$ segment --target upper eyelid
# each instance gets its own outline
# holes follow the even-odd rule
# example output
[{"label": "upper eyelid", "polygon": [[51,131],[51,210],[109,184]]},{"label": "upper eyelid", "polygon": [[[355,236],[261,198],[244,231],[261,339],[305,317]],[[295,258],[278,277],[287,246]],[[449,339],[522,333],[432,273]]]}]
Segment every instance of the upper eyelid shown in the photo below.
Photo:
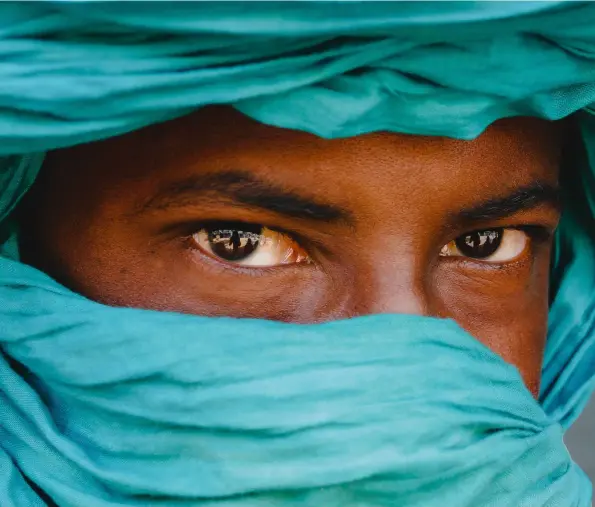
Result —
[{"label": "upper eyelid", "polygon": [[[310,257],[314,259],[317,257],[316,253],[319,252],[327,256],[331,251],[324,241],[313,237],[309,237],[302,233],[280,226],[267,225],[266,223],[261,223],[237,220],[210,220],[201,222],[195,222],[191,227],[196,230],[186,236],[191,236],[196,233],[198,233],[201,228],[205,228],[214,224],[221,223],[234,223],[238,225],[242,224],[251,225],[259,225],[267,228],[271,230],[285,235],[296,242],[301,247],[305,249]],[[332,240],[333,236],[329,234],[329,238]]]},{"label": "upper eyelid", "polygon": [[[294,241],[305,250],[309,257],[316,263],[320,258],[332,254],[332,249],[327,246],[328,241],[317,239],[284,227],[275,226],[248,220],[228,219],[223,220],[215,219],[210,219],[202,221],[193,221],[188,223],[186,231],[190,231],[185,236],[190,237],[197,233],[202,229],[207,228],[234,226],[241,228],[242,224],[249,226],[258,225],[287,236]],[[538,240],[548,241],[553,235],[556,228],[542,224],[529,223],[525,224],[497,225],[470,228],[454,237],[449,233],[450,240],[441,244],[443,245],[460,237],[470,233],[493,229],[512,229],[521,230],[529,235],[531,240]],[[330,242],[333,240],[333,236],[329,235]]]},{"label": "upper eyelid", "polygon": [[553,232],[552,228],[549,227],[542,224],[536,224],[532,223],[530,224],[502,225],[498,225],[482,227],[473,228],[469,229],[462,233],[457,235],[457,238],[464,235],[479,232],[494,230],[498,229],[507,230],[520,230],[529,233],[537,231],[549,232]]},{"label": "upper eyelid", "polygon": [[[490,261],[489,258],[475,258],[467,256],[463,254],[457,255],[445,255],[441,257],[446,261],[455,261],[469,263],[486,267],[496,267],[500,269],[505,266],[511,266],[525,262],[529,255],[523,255],[521,254],[514,258],[509,260],[502,260]],[[526,226],[502,227],[495,227],[491,229],[514,230],[521,231],[527,235],[528,239],[528,244],[526,248],[530,250],[534,247],[534,242],[542,243],[551,240],[554,235],[547,228],[539,225],[530,225]],[[464,235],[475,232],[480,232],[490,230],[489,227],[484,229],[475,229],[462,234],[445,245],[446,246]],[[495,256],[496,252],[490,256],[491,257]]]},{"label": "upper eyelid", "polygon": [[531,209],[529,216],[521,217],[507,217],[496,220],[490,220],[480,224],[459,224],[459,226],[447,225],[439,233],[444,242],[448,242],[466,234],[493,229],[513,229],[522,230],[534,236],[549,237],[554,235],[558,225],[559,219],[559,214],[550,213],[546,216],[543,215],[535,216]]},{"label": "upper eyelid", "polygon": [[[304,266],[315,266],[316,264],[312,262],[305,262],[281,264],[266,266],[256,266],[244,265],[239,263],[227,261],[214,254],[207,252],[193,241],[192,249],[196,251],[210,264],[223,272],[227,272],[232,270],[242,274],[257,277],[266,276],[269,274],[275,274],[279,273],[283,270],[301,268]],[[184,238],[187,241],[200,231],[197,232]],[[311,257],[309,252],[307,256]]]},{"label": "upper eyelid", "polygon": [[477,228],[466,231],[452,239],[447,244],[457,240],[457,239],[469,234],[498,229],[502,229],[503,231],[510,230],[518,230],[524,232],[532,240],[538,240],[548,241],[553,238],[556,230],[542,225],[532,224],[526,224],[528,225],[505,226]]}]

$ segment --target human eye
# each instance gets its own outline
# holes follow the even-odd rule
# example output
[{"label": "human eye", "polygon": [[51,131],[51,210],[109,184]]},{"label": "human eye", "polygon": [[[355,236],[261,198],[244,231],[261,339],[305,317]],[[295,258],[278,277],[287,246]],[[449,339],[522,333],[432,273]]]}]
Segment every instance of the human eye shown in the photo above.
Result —
[{"label": "human eye", "polygon": [[440,256],[449,257],[463,257],[489,263],[503,263],[512,262],[522,257],[529,248],[532,237],[531,229],[513,228],[494,228],[468,232],[443,246],[440,252]]},{"label": "human eye", "polygon": [[235,222],[218,222],[204,226],[191,236],[196,247],[203,252],[222,261],[248,267],[268,267],[311,262],[309,255],[291,236],[285,233],[271,229],[261,224],[251,224]]}]

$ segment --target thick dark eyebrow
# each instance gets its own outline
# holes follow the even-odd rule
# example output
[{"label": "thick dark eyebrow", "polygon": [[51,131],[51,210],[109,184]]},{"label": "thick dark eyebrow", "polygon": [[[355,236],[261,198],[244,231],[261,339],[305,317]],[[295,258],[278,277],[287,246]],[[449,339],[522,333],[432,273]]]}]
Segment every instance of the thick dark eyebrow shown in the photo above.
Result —
[{"label": "thick dark eyebrow", "polygon": [[540,182],[536,182],[529,185],[518,188],[508,195],[501,197],[492,198],[480,203],[456,212],[453,221],[469,223],[496,220],[509,217],[520,212],[529,210],[545,204],[560,210],[560,192],[559,187],[546,183]]},{"label": "thick dark eyebrow", "polygon": [[216,194],[228,201],[259,208],[279,214],[294,218],[330,222],[350,222],[352,217],[350,213],[346,210],[330,204],[318,202],[310,197],[300,195],[294,192],[257,178],[247,172],[236,170],[231,170],[223,172],[199,174],[180,181],[174,182],[161,189],[146,202],[141,207],[137,212],[143,212],[151,210],[162,210],[183,207],[195,204],[201,195]]}]

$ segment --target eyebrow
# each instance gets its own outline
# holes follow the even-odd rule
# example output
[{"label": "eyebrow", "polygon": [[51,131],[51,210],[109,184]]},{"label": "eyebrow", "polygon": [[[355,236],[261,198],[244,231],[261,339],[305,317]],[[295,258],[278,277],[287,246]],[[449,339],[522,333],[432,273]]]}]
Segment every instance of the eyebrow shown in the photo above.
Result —
[{"label": "eyebrow", "polygon": [[257,178],[246,172],[238,170],[229,170],[224,172],[196,175],[170,184],[160,190],[140,207],[139,213],[151,210],[162,210],[183,207],[195,204],[198,196],[209,194],[219,194],[232,201],[241,204],[259,208],[289,217],[316,221],[335,222],[352,222],[352,216],[347,210],[333,205],[318,202],[312,198],[300,195],[294,192]]},{"label": "eyebrow", "polygon": [[[353,216],[348,210],[307,197],[255,177],[249,173],[239,170],[229,170],[223,172],[199,174],[169,184],[161,189],[140,207],[136,213],[141,213],[153,210],[166,210],[190,206],[196,203],[197,197],[210,194],[217,194],[233,202],[262,209],[289,217],[315,221],[353,223]],[[470,223],[502,219],[523,211],[529,210],[544,204],[560,209],[560,192],[559,187],[543,182],[535,182],[516,189],[509,195],[492,198],[452,213],[449,221],[453,223]]]},{"label": "eyebrow", "polygon": [[534,182],[534,183],[515,189],[511,194],[501,197],[492,198],[464,209],[460,210],[454,214],[453,221],[462,222],[476,222],[496,220],[508,217],[520,212],[530,210],[542,205],[548,205],[557,209],[561,208],[560,190],[558,186],[542,182]]}]

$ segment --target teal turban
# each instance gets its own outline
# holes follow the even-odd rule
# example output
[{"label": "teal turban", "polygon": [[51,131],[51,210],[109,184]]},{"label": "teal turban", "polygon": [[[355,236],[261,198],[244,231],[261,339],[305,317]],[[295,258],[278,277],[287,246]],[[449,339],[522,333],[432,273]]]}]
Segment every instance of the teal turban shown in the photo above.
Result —
[{"label": "teal turban", "polygon": [[[591,484],[566,451],[562,435],[582,409],[595,385],[595,95],[595,2],[566,2],[92,3],[0,3],[0,430],[0,507],[289,507],[588,507],[591,503]],[[332,138],[381,130],[472,139],[498,118],[523,115],[557,120],[574,114],[584,146],[568,160],[572,175],[564,189],[565,209],[556,240],[552,274],[550,321],[540,400],[532,399],[517,371],[450,321],[405,315],[372,316],[325,324],[300,326],[266,321],[213,318],[103,306],[68,290],[43,273],[19,262],[16,224],[11,212],[34,180],[47,150],[109,137],[189,113],[206,104],[229,104],[259,121]]]}]

